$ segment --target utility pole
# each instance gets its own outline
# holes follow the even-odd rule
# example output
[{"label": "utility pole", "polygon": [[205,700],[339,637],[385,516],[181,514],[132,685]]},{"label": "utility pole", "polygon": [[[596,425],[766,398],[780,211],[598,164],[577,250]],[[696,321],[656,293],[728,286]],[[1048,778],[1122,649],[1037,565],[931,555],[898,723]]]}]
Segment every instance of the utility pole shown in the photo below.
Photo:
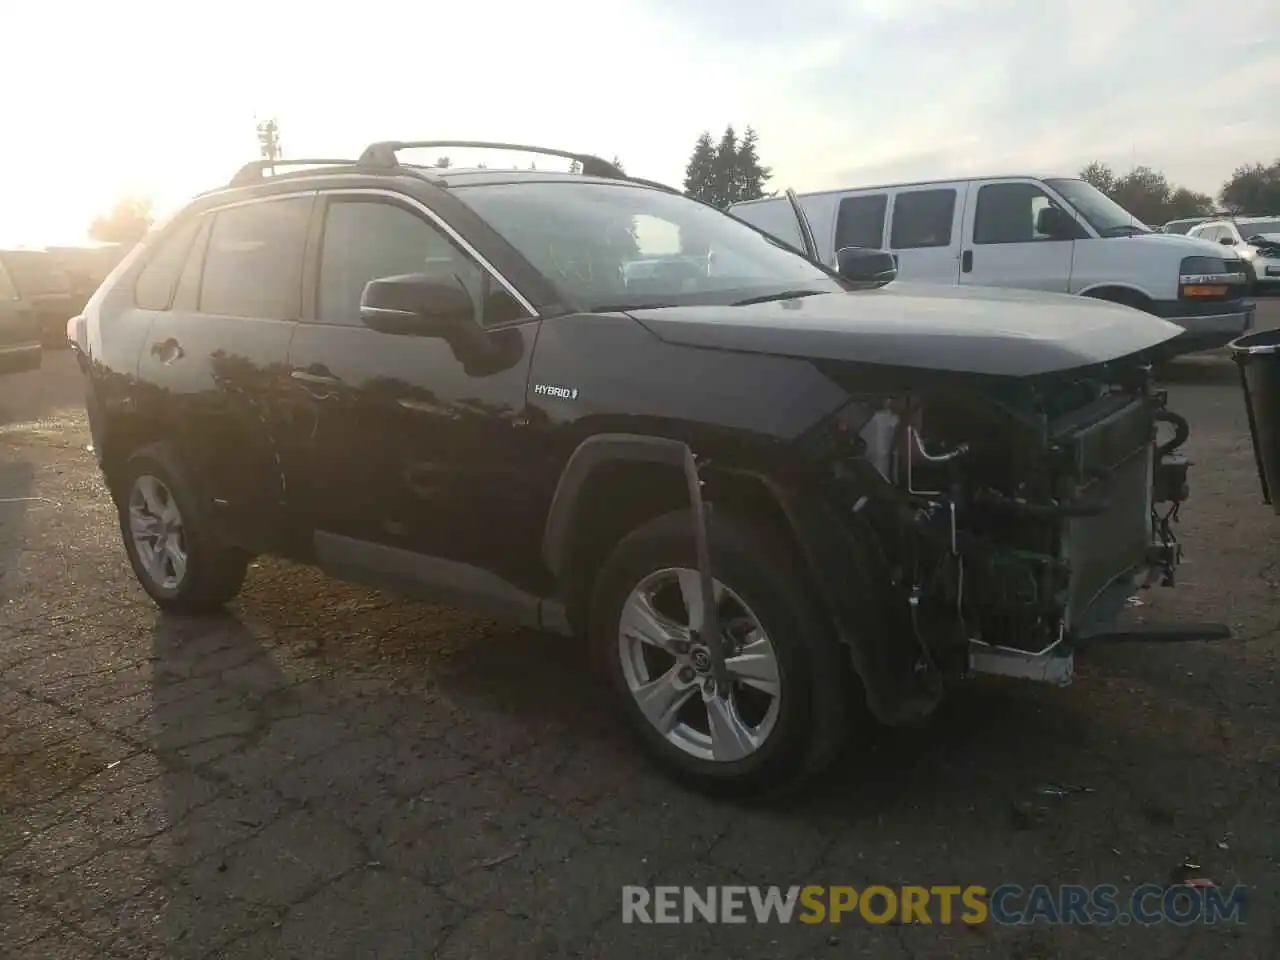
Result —
[{"label": "utility pole", "polygon": [[274,117],[265,121],[256,123],[256,131],[259,144],[260,152],[262,158],[273,163],[281,158],[282,153],[280,144],[278,123]]}]

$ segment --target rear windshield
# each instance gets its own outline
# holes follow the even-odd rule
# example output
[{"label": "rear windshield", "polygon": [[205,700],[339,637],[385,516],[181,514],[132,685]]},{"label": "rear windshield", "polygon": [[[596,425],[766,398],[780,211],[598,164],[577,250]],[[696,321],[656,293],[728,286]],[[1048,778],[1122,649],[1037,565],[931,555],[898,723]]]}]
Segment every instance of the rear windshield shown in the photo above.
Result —
[{"label": "rear windshield", "polygon": [[1254,221],[1246,223],[1237,223],[1240,234],[1246,240],[1254,236],[1265,234],[1280,234],[1280,218],[1260,221]]}]

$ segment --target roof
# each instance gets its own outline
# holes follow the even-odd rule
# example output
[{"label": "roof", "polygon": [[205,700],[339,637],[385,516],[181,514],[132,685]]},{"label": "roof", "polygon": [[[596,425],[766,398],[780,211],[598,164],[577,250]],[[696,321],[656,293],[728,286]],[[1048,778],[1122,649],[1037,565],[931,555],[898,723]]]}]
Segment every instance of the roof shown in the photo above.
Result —
[{"label": "roof", "polygon": [[[848,193],[854,191],[866,191],[896,189],[907,187],[942,185],[990,180],[1023,179],[1045,180],[1052,179],[1081,179],[1077,176],[1066,176],[1061,174],[1038,172],[1020,172],[1016,173],[978,175],[966,175],[944,178],[863,185],[851,185],[816,191],[796,191],[797,197],[809,197]],[[781,200],[786,197],[766,197],[758,199],[739,202],[731,205],[735,207]]]},{"label": "roof", "polygon": [[600,177],[591,177],[566,171],[491,168],[458,168],[418,167],[413,168],[449,186],[465,186],[517,182],[580,182],[615,183],[619,181]]},{"label": "roof", "polygon": [[[442,187],[512,182],[571,180],[578,183],[584,179],[602,183],[629,183],[678,193],[670,186],[629,176],[618,166],[594,155],[538,146],[484,141],[438,141],[381,141],[368,145],[357,159],[310,158],[288,159],[260,159],[244,164],[227,185],[206,192],[201,196],[278,179],[306,179],[315,177],[341,175],[407,177]],[[485,149],[556,157],[576,163],[581,173],[537,170],[437,167],[402,163],[396,154],[403,149],[445,148]],[[296,168],[282,172],[280,168]]]}]

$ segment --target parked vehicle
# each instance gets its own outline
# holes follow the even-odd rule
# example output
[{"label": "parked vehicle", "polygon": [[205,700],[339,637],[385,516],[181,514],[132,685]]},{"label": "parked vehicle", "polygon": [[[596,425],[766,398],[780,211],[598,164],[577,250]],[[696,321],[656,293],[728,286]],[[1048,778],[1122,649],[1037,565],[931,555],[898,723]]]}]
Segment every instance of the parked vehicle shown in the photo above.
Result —
[{"label": "parked vehicle", "polygon": [[79,301],[75,313],[79,311],[97,287],[130,249],[131,244],[114,242],[97,241],[69,246],[50,246],[45,248],[70,279],[73,294]]},{"label": "parked vehicle", "polygon": [[1186,235],[1191,228],[1214,218],[1202,216],[1203,217],[1197,217],[1173,220],[1165,223],[1160,227],[1160,231],[1165,233]]},{"label": "parked vehicle", "polygon": [[1239,217],[1207,222],[1193,229],[1191,236],[1230,248],[1242,258],[1252,287],[1260,291],[1280,289],[1280,216],[1267,217]]},{"label": "parked vehicle", "polygon": [[[1185,331],[1165,352],[1175,354],[1219,347],[1252,326],[1255,306],[1243,300],[1246,270],[1240,256],[1188,238],[1154,232],[1087,182],[1075,178],[1008,176],[836,190],[799,195],[799,202],[814,231],[817,257],[831,265],[843,247],[887,249],[896,256],[900,279],[968,286],[1012,287],[1088,296],[1132,307],[1178,324]],[[783,196],[733,204],[728,212],[795,246],[800,240],[791,204]]]},{"label": "parked vehicle", "polygon": [[[859,710],[894,724],[925,718],[950,686],[976,671],[1068,682],[1076,644],[1115,636],[1114,617],[1145,577],[1171,582],[1181,556],[1166,515],[1186,498],[1185,423],[1152,387],[1147,353],[1178,336],[1179,327],[1113,304],[1042,292],[900,286],[885,252],[844,250],[831,270],[721,211],[587,155],[503,144],[489,146],[574,159],[584,172],[430,169],[400,163],[398,151],[486,146],[439,142],[372,144],[357,161],[294,161],[311,169],[264,175],[265,164],[249,163],[228,186],[202,195],[148,237],[106,280],[68,331],[85,376],[93,449],[117,508],[125,550],[141,585],[163,611],[210,611],[238,594],[251,556],[274,553],[345,577],[585,639],[642,744],[673,773],[704,789],[749,792],[795,784],[833,759]],[[1207,638],[1212,631],[1146,628],[1161,639]],[[666,257],[675,265],[667,282],[650,261]],[[1157,446],[1160,422],[1177,434]]]},{"label": "parked vehicle", "polygon": [[67,321],[79,312],[85,301],[77,301],[69,276],[46,250],[34,248],[0,249],[0,260],[6,267],[22,298],[30,307],[34,313],[42,345],[47,348],[65,347],[65,334]]},{"label": "parked vehicle", "polygon": [[34,311],[24,299],[2,260],[0,260],[0,375],[23,372],[40,368],[42,361],[42,351]]}]

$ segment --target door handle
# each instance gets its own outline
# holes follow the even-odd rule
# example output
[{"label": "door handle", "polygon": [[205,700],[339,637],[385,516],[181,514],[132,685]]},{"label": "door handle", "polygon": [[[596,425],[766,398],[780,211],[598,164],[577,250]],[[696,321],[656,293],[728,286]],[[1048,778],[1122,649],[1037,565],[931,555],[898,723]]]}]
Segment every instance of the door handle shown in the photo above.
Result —
[{"label": "door handle", "polygon": [[185,351],[177,340],[172,338],[152,344],[151,351],[152,356],[157,357],[165,365],[171,364],[185,355]]},{"label": "door handle", "polygon": [[334,389],[342,383],[339,378],[330,374],[318,373],[303,369],[294,369],[290,375],[292,379],[302,384],[303,388],[315,399],[320,400],[331,399],[336,396]]},{"label": "door handle", "polygon": [[961,272],[968,273],[972,271],[973,261],[973,254],[972,250],[966,250],[962,252],[961,263]]}]

